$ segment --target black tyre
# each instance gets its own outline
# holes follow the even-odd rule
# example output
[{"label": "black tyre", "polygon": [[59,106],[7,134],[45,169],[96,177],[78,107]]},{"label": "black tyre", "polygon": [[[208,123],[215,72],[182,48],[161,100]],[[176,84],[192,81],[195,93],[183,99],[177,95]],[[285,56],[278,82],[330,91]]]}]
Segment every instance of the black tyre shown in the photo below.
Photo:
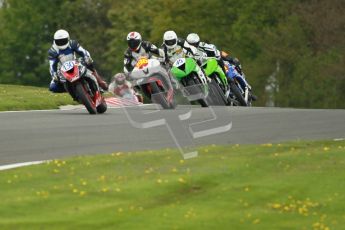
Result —
[{"label": "black tyre", "polygon": [[102,98],[102,103],[99,105],[98,105],[96,109],[97,109],[97,113],[101,114],[105,112],[106,112],[107,108],[107,106],[106,102],[104,98]]},{"label": "black tyre", "polygon": [[[212,79],[211,83],[209,83],[210,91],[210,98],[212,105],[217,105],[224,106],[228,104],[228,102],[223,92],[223,91],[219,85],[214,78],[210,78]],[[215,77],[217,77],[216,75]]]},{"label": "black tyre", "polygon": [[90,114],[96,114],[97,112],[96,106],[94,102],[92,100],[90,96],[82,83],[79,83],[75,85],[76,95],[79,100],[86,108]]},{"label": "black tyre", "polygon": [[[202,84],[196,79],[195,80],[193,75],[191,75],[183,79],[183,84],[185,87],[189,87],[188,93],[192,95],[195,95],[200,93],[200,89],[197,88],[199,87],[190,87],[190,86],[198,85]],[[207,107],[209,106],[207,101],[205,100],[207,99],[198,99],[197,102],[203,107]]]},{"label": "black tyre", "polygon": [[150,82],[152,93],[151,98],[155,103],[160,104],[163,108],[164,109],[169,109],[170,107],[170,106],[165,96],[165,92],[158,86],[156,82],[152,82],[151,84]]},{"label": "black tyre", "polygon": [[247,106],[247,104],[237,85],[233,82],[230,82],[230,87],[231,91],[234,95],[235,96],[237,101],[238,101],[240,106]]}]

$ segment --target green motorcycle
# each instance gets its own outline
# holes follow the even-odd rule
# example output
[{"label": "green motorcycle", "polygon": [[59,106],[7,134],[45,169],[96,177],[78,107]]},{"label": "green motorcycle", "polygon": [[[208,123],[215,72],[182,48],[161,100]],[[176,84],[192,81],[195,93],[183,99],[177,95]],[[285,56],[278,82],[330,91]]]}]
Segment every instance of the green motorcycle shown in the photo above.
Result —
[{"label": "green motorcycle", "polygon": [[[207,76],[212,79],[213,84],[216,88],[212,91],[214,95],[212,98],[217,100],[217,104],[222,105],[221,101],[227,105],[234,105],[247,106],[247,103],[236,81],[232,78],[227,78],[227,77],[215,58],[209,58],[202,66],[204,69]],[[217,86],[221,89],[221,94]]]},{"label": "green motorcycle", "polygon": [[172,76],[176,78],[179,82],[181,84],[184,86],[182,91],[183,95],[187,97],[191,101],[196,101],[203,107],[208,107],[209,104],[207,100],[209,92],[209,88],[207,79],[205,75],[201,69],[193,58],[178,58],[174,63],[170,71],[171,71]]},{"label": "green motorcycle", "polygon": [[227,105],[231,103],[228,99],[230,94],[230,89],[228,83],[227,78],[222,69],[218,64],[217,60],[215,58],[211,58],[204,62],[202,66],[204,70],[206,75],[211,79],[210,88],[210,97],[213,102],[212,104],[217,105]]}]

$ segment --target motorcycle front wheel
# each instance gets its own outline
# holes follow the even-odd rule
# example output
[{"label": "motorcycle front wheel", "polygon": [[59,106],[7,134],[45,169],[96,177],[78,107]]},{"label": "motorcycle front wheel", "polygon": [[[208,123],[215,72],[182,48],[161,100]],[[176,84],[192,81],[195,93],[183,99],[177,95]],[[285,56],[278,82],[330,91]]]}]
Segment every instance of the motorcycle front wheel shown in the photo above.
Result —
[{"label": "motorcycle front wheel", "polygon": [[86,108],[90,114],[96,114],[97,112],[97,110],[96,106],[91,97],[87,91],[85,87],[82,82],[79,82],[75,85],[76,95],[79,100]]}]

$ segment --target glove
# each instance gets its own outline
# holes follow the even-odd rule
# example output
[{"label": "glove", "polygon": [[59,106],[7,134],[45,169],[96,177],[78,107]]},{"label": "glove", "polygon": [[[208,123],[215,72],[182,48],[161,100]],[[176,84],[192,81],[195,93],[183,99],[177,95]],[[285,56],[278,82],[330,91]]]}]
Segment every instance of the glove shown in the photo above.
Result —
[{"label": "glove", "polygon": [[92,58],[88,56],[87,55],[84,59],[84,60],[87,65],[91,65],[93,62]]},{"label": "glove", "polygon": [[60,79],[57,73],[54,73],[52,78],[55,83],[60,83]]}]

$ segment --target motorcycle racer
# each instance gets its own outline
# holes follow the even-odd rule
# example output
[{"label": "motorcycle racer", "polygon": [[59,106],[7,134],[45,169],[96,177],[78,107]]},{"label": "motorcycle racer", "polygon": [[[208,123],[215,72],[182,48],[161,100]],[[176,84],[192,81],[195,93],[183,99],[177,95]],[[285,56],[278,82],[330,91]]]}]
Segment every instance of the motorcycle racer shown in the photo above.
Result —
[{"label": "motorcycle racer", "polygon": [[99,85],[103,90],[107,90],[108,86],[106,82],[100,77],[93,65],[93,61],[89,52],[85,49],[75,40],[71,40],[69,34],[66,30],[60,29],[55,32],[53,45],[51,47],[48,51],[49,67],[50,72],[52,79],[49,88],[49,90],[56,93],[60,92],[64,92],[66,91],[63,84],[58,74],[58,64],[67,61],[76,59],[76,53],[84,59],[86,66],[92,73],[92,74],[96,79]]},{"label": "motorcycle racer", "polygon": [[131,32],[127,35],[127,39],[128,47],[124,55],[124,73],[129,74],[127,73],[131,72],[136,64],[140,57],[146,57],[151,58],[153,54],[161,57],[164,55],[162,50],[160,49],[156,46],[151,43],[147,41],[143,41],[140,33],[133,31],[135,32]]},{"label": "motorcycle racer", "polygon": [[[204,53],[199,51],[194,47],[188,44],[184,39],[180,38],[178,38],[176,33],[173,31],[166,31],[163,36],[163,41],[162,48],[164,52],[164,63],[167,70],[168,70],[172,67],[174,62],[178,59],[180,58],[189,57],[194,58],[200,65],[206,57]],[[169,74],[172,83],[174,88],[177,89],[179,88],[179,85],[176,79]],[[202,69],[199,70],[203,71]]]},{"label": "motorcycle racer", "polygon": [[198,61],[202,61],[205,56],[205,54],[201,52],[200,52],[193,46],[188,43],[188,42],[181,38],[178,38],[176,33],[173,31],[166,31],[163,36],[163,41],[162,48],[164,52],[164,54],[165,64],[169,67],[171,67],[174,62],[179,58],[188,57],[192,57],[196,59]]},{"label": "motorcycle racer", "polygon": [[117,97],[118,97],[122,98],[127,96],[127,94],[130,94],[131,97],[136,97],[139,102],[143,102],[143,96],[135,92],[131,83],[126,79],[126,75],[123,73],[118,73],[114,75],[110,84],[109,85],[109,89],[108,91],[115,95]]},{"label": "motorcycle racer", "polygon": [[194,33],[190,33],[187,37],[187,42],[201,51],[206,53],[207,57],[215,57],[218,61],[218,62],[223,69],[224,71],[224,65],[223,61],[226,61],[234,65],[239,73],[242,74],[242,70],[241,65],[237,57],[231,57],[227,52],[218,50],[214,44],[210,44],[205,42],[200,42],[200,38],[198,34]]},{"label": "motorcycle racer", "polygon": [[[231,57],[230,55],[223,51],[219,51],[214,44],[210,44],[205,42],[200,42],[200,39],[197,33],[190,33],[187,37],[187,42],[191,45],[195,47],[200,51],[205,53],[207,57],[212,57],[216,58],[219,64],[229,79],[230,80],[234,78],[234,77],[238,80],[239,84],[244,91],[246,86],[251,92],[251,87],[247,82],[243,73],[241,65],[238,59],[234,57]],[[252,99],[254,102],[257,98],[256,96],[252,94]]]}]

